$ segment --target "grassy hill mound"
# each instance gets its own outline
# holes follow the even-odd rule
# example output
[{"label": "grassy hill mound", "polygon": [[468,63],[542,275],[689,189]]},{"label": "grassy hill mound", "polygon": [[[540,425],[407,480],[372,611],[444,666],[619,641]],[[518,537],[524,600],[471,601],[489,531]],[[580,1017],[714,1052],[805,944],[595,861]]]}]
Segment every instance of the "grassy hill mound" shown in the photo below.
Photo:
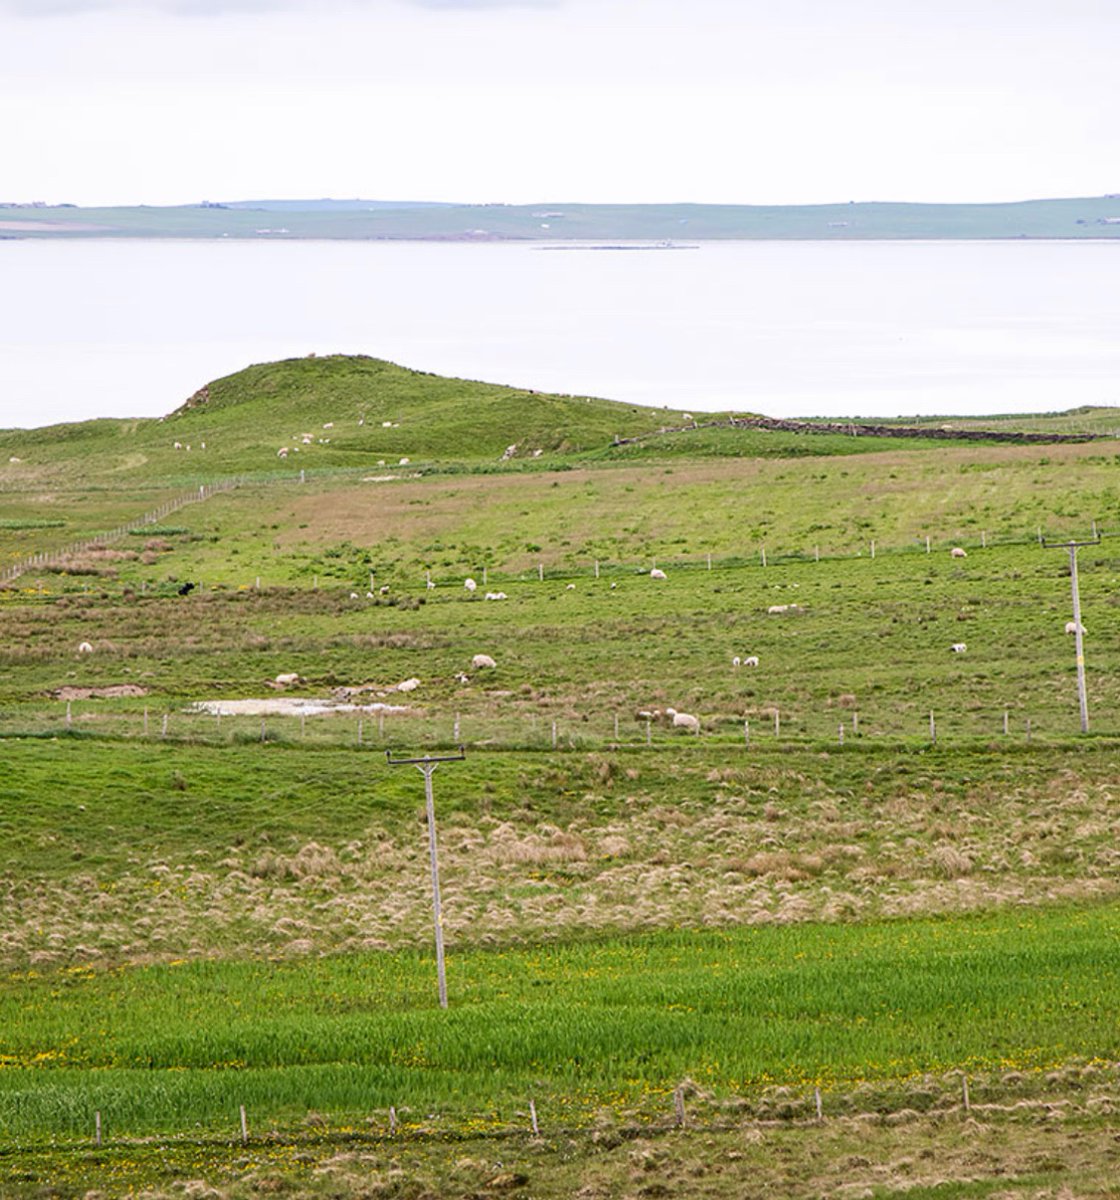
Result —
[{"label": "grassy hill mound", "polygon": [[297,468],[316,470],[426,462],[498,462],[511,446],[518,460],[604,448],[616,436],[627,437],[682,423],[683,414],[597,399],[557,395],[432,375],[368,357],[339,355],[256,365],[205,385],[178,410],[161,419],[99,420],[0,433],[0,453],[9,461],[3,475],[13,483],[108,476],[114,483],[156,481],[171,485],[228,475]]}]

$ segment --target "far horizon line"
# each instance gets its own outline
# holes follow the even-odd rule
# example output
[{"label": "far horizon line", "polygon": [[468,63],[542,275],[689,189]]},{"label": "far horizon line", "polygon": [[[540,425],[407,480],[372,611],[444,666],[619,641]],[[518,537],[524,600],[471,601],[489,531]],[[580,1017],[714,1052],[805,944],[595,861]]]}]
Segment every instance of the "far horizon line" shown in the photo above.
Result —
[{"label": "far horizon line", "polygon": [[559,204],[603,208],[671,207],[718,208],[816,208],[879,205],[922,207],[947,207],[954,206],[987,207],[1080,200],[1097,200],[1120,199],[1120,191],[1085,195],[1040,195],[994,200],[953,199],[946,200],[855,199],[799,201],[654,200],[632,200],[542,199],[523,201],[493,200],[395,199],[355,196],[259,196],[246,198],[213,200],[206,198],[185,201],[154,203],[141,201],[82,203],[68,201],[22,200],[0,201],[0,208],[75,208],[79,209],[241,207],[263,204],[332,204],[373,205],[382,207],[503,208],[526,208]]}]

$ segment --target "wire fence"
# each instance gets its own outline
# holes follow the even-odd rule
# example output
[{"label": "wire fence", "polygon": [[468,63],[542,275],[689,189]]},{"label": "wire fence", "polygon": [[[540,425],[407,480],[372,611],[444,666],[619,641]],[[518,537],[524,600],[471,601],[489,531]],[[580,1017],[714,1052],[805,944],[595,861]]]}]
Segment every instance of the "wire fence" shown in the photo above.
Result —
[{"label": "wire fence", "polygon": [[[763,706],[746,717],[698,717],[698,728],[672,724],[672,717],[656,710],[601,712],[576,719],[566,714],[427,713],[417,710],[401,711],[403,696],[397,703],[351,710],[324,709],[323,700],[203,702],[210,706],[123,702],[128,707],[107,707],[104,700],[56,700],[50,706],[0,712],[0,737],[81,737],[215,746],[270,745],[329,750],[401,750],[442,751],[462,746],[472,750],[544,752],[672,752],[708,749],[740,753],[798,749],[848,751],[895,748],[916,749],[965,744],[999,745],[1007,749],[1065,743],[1080,737],[1076,708],[1063,715],[1052,711],[1032,716],[1020,707],[961,711],[919,710],[916,705],[879,711]],[[1094,742],[1105,742],[1120,735],[1108,712],[1094,712]],[[254,703],[271,711],[243,711]]]},{"label": "wire fence", "polygon": [[103,547],[137,530],[156,524],[167,516],[191,504],[207,500],[213,495],[229,491],[240,485],[240,479],[231,479],[209,484],[201,484],[198,489],[170,500],[136,519],[49,551],[39,552],[9,564],[0,571],[0,584],[7,583],[35,569],[54,569],[62,567],[68,559],[97,547]]}]

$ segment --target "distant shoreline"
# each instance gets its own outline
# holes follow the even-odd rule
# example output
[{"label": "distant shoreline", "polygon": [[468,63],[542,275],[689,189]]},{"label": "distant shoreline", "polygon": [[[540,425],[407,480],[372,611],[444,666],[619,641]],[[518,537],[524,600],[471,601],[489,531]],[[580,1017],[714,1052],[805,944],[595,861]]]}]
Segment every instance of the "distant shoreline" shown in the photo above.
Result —
[{"label": "distant shoreline", "polygon": [[127,238],[280,241],[329,240],[447,242],[635,243],[689,245],[707,241],[1120,240],[1120,195],[981,204],[861,203],[778,206],[680,204],[601,205],[597,204],[471,205],[345,201],[263,201],[166,207],[134,206],[83,208],[70,205],[0,204],[0,238],[23,239]]}]

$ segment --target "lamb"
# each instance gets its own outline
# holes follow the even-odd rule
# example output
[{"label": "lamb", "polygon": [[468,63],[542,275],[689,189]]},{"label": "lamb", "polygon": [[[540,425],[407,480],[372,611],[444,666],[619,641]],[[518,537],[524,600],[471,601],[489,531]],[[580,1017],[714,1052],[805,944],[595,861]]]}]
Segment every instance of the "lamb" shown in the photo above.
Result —
[{"label": "lamb", "polygon": [[473,595],[476,590],[478,585],[474,579],[468,577],[464,582],[464,588]]},{"label": "lamb", "polygon": [[958,654],[966,652],[967,648],[966,643],[956,643],[951,646],[951,651]]},{"label": "lamb", "polygon": [[469,677],[463,672],[458,672],[454,677],[456,681],[461,684],[469,683]]},{"label": "lamb", "polygon": [[507,595],[503,592],[486,592],[484,599],[488,601],[499,601],[508,599]]},{"label": "lamb", "polygon": [[700,722],[698,718],[690,714],[679,712],[669,706],[665,710],[665,715],[671,718],[672,725],[676,728],[683,728],[698,735],[700,731]]},{"label": "lamb", "polygon": [[435,590],[436,584],[432,580],[428,579],[426,582],[426,590]]},{"label": "lamb", "polygon": [[492,669],[496,667],[496,661],[489,655],[480,653],[473,656],[471,665],[475,669],[482,669],[487,668]]},{"label": "lamb", "polygon": [[575,590],[575,585],[574,583],[570,583],[567,585],[565,590]]},{"label": "lamb", "polygon": [[282,459],[286,459],[290,451],[288,447],[282,447],[277,451],[277,456]]},{"label": "lamb", "polygon": [[93,645],[87,641],[84,641],[79,644],[78,649],[78,654],[88,654],[93,652]]},{"label": "lamb", "polygon": [[957,559],[962,559],[967,557],[967,552],[962,547],[954,546],[950,551],[950,557]]},{"label": "lamb", "polygon": [[737,655],[732,658],[732,666],[737,668],[742,666],[749,667],[757,667],[759,664],[759,657],[754,655],[742,657]]},{"label": "lamb", "polygon": [[1077,621],[1070,621],[1065,624],[1064,631],[1067,634],[1075,634],[1079,632],[1082,634],[1086,634],[1086,630],[1083,625],[1079,625]]},{"label": "lamb", "polygon": [[666,580],[667,576],[665,572],[659,568],[653,567],[649,573],[649,577],[653,579]]},{"label": "lamb", "polygon": [[388,584],[380,586],[378,594],[381,595],[385,595],[389,593],[390,588]]}]

